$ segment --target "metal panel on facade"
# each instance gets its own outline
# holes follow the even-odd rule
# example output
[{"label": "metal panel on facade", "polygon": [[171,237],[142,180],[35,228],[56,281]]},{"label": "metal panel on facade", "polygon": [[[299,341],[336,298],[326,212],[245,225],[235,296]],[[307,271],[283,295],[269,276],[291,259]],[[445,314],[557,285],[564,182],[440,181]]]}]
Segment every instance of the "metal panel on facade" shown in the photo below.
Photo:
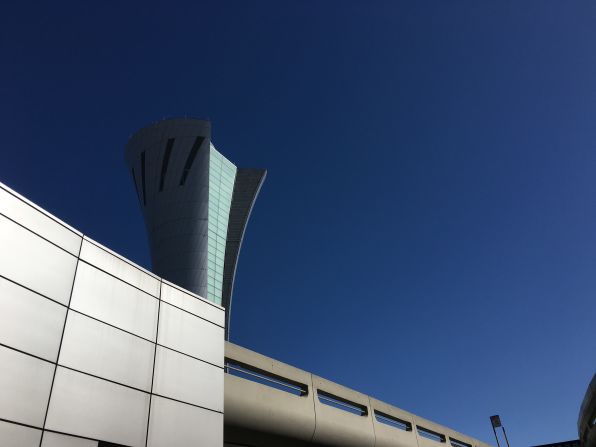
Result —
[{"label": "metal panel on facade", "polygon": [[55,365],[1,346],[0,347],[0,419],[6,419],[42,428]]},{"label": "metal panel on facade", "polygon": [[154,393],[203,407],[223,412],[223,397],[222,393],[224,376],[223,369],[159,346],[157,348],[155,364]]},{"label": "metal panel on facade", "polygon": [[146,427],[148,414],[149,398],[148,394],[64,368],[59,366],[56,375],[45,427],[52,430],[134,447],[141,447],[145,445]]},{"label": "metal panel on facade", "polygon": [[72,229],[59,222],[47,213],[43,212],[22,198],[18,197],[15,193],[0,186],[0,213],[9,218],[26,227],[35,233],[55,244],[74,255],[78,255],[81,243],[82,235],[76,232]]},{"label": "metal panel on facade", "polygon": [[223,414],[207,410],[182,403],[154,396],[152,402],[147,447],[187,447],[193,445],[199,445],[203,447],[221,447],[223,443]]},{"label": "metal panel on facade", "polygon": [[46,431],[43,436],[41,447],[98,447],[98,441],[91,440],[78,437],[69,436],[61,434]]},{"label": "metal panel on facade", "polygon": [[0,339],[1,343],[35,355],[51,361],[56,361],[66,312],[65,307],[5,279],[0,278],[0,313],[2,320],[0,327]]},{"label": "metal panel on facade", "polygon": [[[82,235],[16,194],[10,195],[0,183],[0,211],[20,220],[18,224],[0,214],[0,346],[0,363],[0,447],[40,447],[56,447],[96,447],[103,442],[126,446],[145,446],[154,369],[154,361],[161,279],[92,241],[85,239],[80,261],[70,253],[78,254]],[[153,445],[170,446],[179,441],[187,445],[222,445],[223,427],[223,391],[223,368],[159,347],[156,391],[188,400],[193,404],[155,404],[156,411],[167,409],[161,418],[156,418]],[[223,309],[168,283],[167,299],[185,311],[164,302],[163,342],[223,366]],[[216,411],[204,410],[195,405],[215,407]],[[176,435],[169,440],[171,427],[175,427]],[[45,432],[34,429],[45,424]]]},{"label": "metal panel on facade", "polygon": [[220,326],[224,327],[224,319],[225,315],[221,308],[210,303],[165,282],[162,282],[161,297],[162,300],[187,311],[202,318],[206,319]]},{"label": "metal panel on facade", "polygon": [[162,302],[160,310],[158,343],[165,346],[208,362],[223,367],[224,351],[224,329],[221,327],[209,322]]},{"label": "metal panel on facade", "polygon": [[2,447],[39,447],[39,445],[41,434],[41,430],[36,429],[6,422],[0,420],[0,442]]},{"label": "metal panel on facade", "polygon": [[152,296],[112,276],[85,263],[81,262],[78,268],[72,297],[71,308],[150,340],[155,341],[158,304],[158,300]]},{"label": "metal panel on facade", "polygon": [[75,312],[71,311],[68,316],[60,355],[59,364],[149,392],[151,387],[152,372],[154,352],[154,344],[135,336]]},{"label": "metal panel on facade", "polygon": [[85,238],[81,250],[80,259],[81,259],[112,275],[153,296],[159,297],[159,279],[153,275],[112,252],[105,247],[101,247],[96,243]]},{"label": "metal panel on facade", "polygon": [[59,248],[3,216],[0,216],[0,271],[1,275],[63,304],[68,304],[75,268],[77,261],[76,257]]}]

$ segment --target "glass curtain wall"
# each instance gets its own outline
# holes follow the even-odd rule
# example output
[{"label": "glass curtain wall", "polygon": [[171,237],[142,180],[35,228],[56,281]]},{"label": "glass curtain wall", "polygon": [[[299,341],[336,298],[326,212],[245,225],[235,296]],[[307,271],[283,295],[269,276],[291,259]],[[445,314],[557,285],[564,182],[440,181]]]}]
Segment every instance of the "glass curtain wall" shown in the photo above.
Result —
[{"label": "glass curtain wall", "polygon": [[228,223],[234,185],[237,168],[211,145],[210,150],[209,173],[209,196],[208,229],[208,299],[220,305],[222,301],[222,287],[224,263]]}]

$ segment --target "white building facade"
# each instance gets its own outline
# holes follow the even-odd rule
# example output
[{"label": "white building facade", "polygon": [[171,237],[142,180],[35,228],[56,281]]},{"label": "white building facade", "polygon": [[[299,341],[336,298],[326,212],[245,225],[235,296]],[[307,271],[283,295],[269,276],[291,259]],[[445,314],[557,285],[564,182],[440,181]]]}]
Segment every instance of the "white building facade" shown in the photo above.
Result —
[{"label": "white building facade", "polygon": [[0,445],[4,447],[189,446],[219,446],[223,445],[224,346],[225,316],[223,308],[165,281],[86,237],[0,183]]}]

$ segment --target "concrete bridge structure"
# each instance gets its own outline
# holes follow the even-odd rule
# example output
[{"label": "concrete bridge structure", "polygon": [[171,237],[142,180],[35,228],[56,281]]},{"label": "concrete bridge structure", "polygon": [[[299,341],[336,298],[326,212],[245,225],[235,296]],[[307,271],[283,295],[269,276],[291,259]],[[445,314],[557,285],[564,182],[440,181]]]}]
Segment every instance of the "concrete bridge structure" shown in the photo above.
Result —
[{"label": "concrete bridge structure", "polygon": [[224,442],[226,447],[330,446],[345,447],[438,447],[442,444],[454,447],[488,447],[488,444],[331,381],[228,342],[225,348],[224,412]]}]

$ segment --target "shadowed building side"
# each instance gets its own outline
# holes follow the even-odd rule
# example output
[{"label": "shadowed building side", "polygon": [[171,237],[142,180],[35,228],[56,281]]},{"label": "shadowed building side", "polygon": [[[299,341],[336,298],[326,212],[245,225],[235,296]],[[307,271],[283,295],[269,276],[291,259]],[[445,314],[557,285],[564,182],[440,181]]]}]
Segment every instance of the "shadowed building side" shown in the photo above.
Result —
[{"label": "shadowed building side", "polygon": [[226,339],[229,339],[230,318],[231,312],[232,298],[235,276],[239,254],[241,248],[245,230],[254,204],[267,173],[265,169],[256,169],[240,168],[237,170],[228,224],[223,279],[223,288],[222,305],[226,310]]}]

